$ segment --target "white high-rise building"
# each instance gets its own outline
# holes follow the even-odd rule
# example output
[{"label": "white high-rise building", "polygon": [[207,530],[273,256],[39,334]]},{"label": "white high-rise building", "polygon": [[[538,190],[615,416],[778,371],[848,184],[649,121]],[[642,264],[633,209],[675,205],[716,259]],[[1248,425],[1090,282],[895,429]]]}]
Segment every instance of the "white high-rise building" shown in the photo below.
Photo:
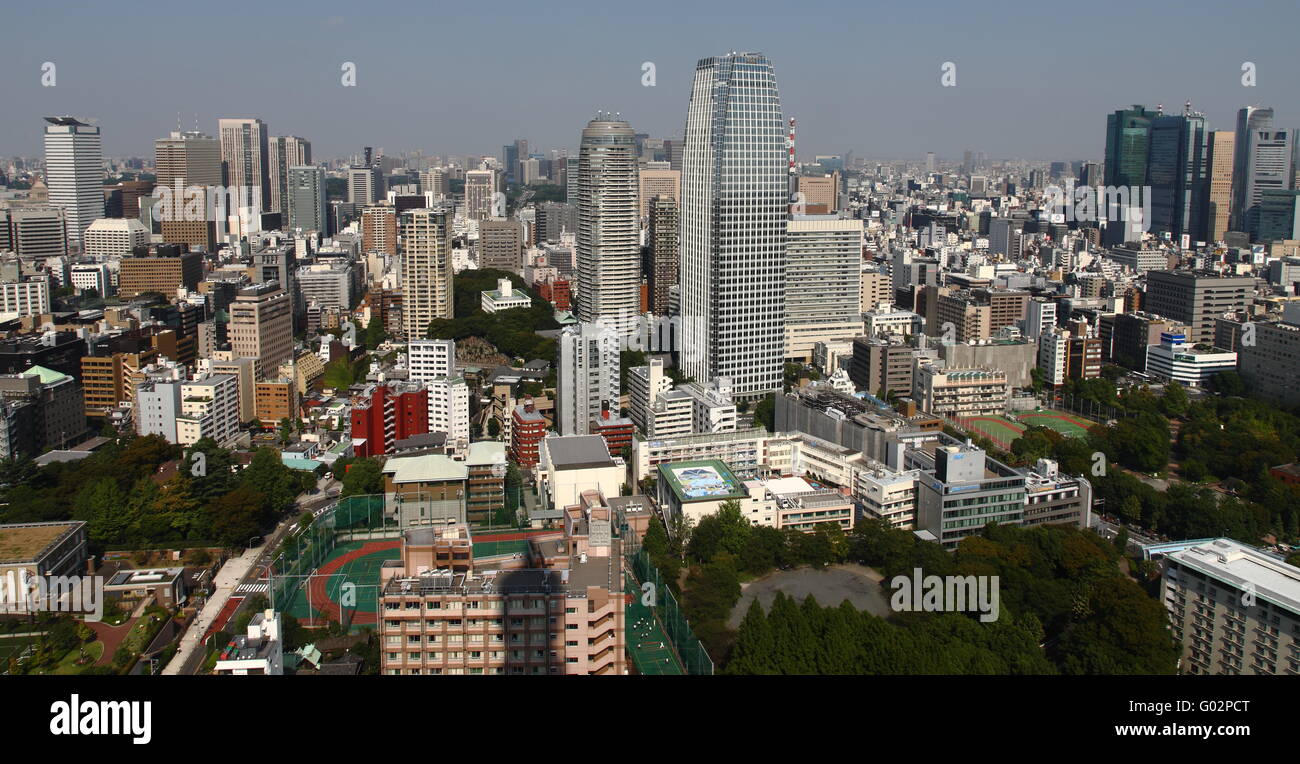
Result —
[{"label": "white high-rise building", "polygon": [[49,203],[65,211],[68,244],[77,250],[81,247],[84,232],[95,220],[103,217],[105,209],[102,183],[104,175],[101,132],[99,127],[72,117],[45,117],[48,124],[45,129],[44,144]]},{"label": "white high-rise building", "polygon": [[834,215],[796,215],[787,222],[787,234],[785,357],[811,363],[813,347],[816,343],[838,338],[850,338],[862,333],[861,307],[862,219],[840,219]]},{"label": "white high-rise building", "polygon": [[177,442],[181,445],[190,445],[206,437],[211,438],[219,444],[230,443],[239,433],[240,406],[237,376],[229,374],[210,374],[201,378],[183,383],[181,387],[180,416],[176,418]]},{"label": "white high-rise building", "polygon": [[[249,118],[219,119],[219,128],[222,159],[225,170],[227,185],[240,190],[240,200],[247,198],[255,211],[266,211],[270,209],[269,185],[270,181],[267,125],[259,119]],[[246,198],[242,189],[248,189]]]},{"label": "white high-rise building", "polygon": [[408,379],[419,382],[426,382],[435,379],[453,376],[455,369],[455,340],[443,339],[410,339],[407,344],[407,359]]},{"label": "white high-rise building", "polygon": [[578,181],[575,316],[582,322],[602,322],[624,337],[634,331],[640,306],[640,230],[638,213],[639,193],[636,140],[634,131],[626,121],[598,118],[589,123],[582,133],[578,170]]},{"label": "white high-rise building", "polygon": [[599,418],[602,408],[616,413],[619,409],[620,390],[619,385],[619,337],[612,328],[586,323],[564,329],[560,337],[560,362],[557,375],[557,391],[558,425],[561,435],[589,435],[591,421]]},{"label": "white high-rise building", "polygon": [[785,332],[786,222],[789,198],[786,135],[773,68],[767,57],[756,53],[733,53],[698,61],[689,106],[682,168],[680,306],[683,325],[680,349],[683,370],[698,381],[729,377],[736,398],[753,400],[782,387]]},{"label": "white high-rise building", "polygon": [[469,219],[478,221],[495,216],[498,211],[504,214],[504,210],[494,210],[496,200],[497,186],[496,180],[497,176],[494,170],[481,169],[466,171],[464,189],[465,199],[465,216]]},{"label": "white high-rise building", "polygon": [[450,440],[461,439],[468,441],[470,434],[469,389],[465,380],[460,377],[442,377],[427,381],[429,426],[430,432],[445,432]]}]

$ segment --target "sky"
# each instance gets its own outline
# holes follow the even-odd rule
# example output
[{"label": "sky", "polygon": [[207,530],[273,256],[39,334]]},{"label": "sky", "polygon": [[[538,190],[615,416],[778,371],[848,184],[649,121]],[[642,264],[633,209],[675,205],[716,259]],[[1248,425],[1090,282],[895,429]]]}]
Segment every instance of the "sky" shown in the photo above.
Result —
[{"label": "sky", "polygon": [[[152,156],[152,141],[181,126],[215,135],[220,117],[259,117],[273,133],[311,139],[316,161],[382,147],[388,155],[421,148],[431,154],[492,154],[520,136],[536,150],[577,147],[581,128],[599,110],[619,112],[639,132],[668,138],[682,133],[695,61],[732,50],[765,52],[774,63],[785,116],[798,119],[798,157],[847,152],[870,158],[960,157],[966,148],[995,158],[1101,159],[1106,113],[1136,103],[1179,113],[1187,100],[1206,114],[1212,129],[1233,129],[1236,109],[1249,104],[1275,107],[1277,125],[1300,128],[1300,82],[1294,34],[1300,26],[1300,4],[1290,0],[1022,2],[767,0],[658,0],[654,2],[432,2],[245,0],[200,3],[118,2],[23,3],[4,10],[6,32],[0,51],[0,156],[40,155],[43,115],[68,114],[99,119],[106,156]],[[356,66],[356,87],[342,86],[344,61]],[[1242,86],[1243,62],[1255,64],[1255,87]],[[955,64],[955,86],[941,85],[944,63]],[[44,62],[54,63],[54,87],[42,86]],[[654,64],[654,86],[643,86],[645,62]]]}]

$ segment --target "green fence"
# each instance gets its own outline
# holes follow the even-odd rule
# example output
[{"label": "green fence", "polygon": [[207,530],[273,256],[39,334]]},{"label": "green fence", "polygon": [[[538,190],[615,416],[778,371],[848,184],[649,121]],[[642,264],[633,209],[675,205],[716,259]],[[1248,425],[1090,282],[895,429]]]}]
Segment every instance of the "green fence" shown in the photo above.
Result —
[{"label": "green fence", "polygon": [[653,584],[654,604],[651,609],[661,623],[687,673],[693,675],[713,675],[714,664],[697,637],[691,629],[685,615],[657,569],[650,561],[643,548],[627,558],[633,573],[641,585],[647,582]]},{"label": "green fence", "polygon": [[318,516],[307,528],[284,540],[271,567],[269,597],[272,607],[279,609],[287,608],[297,592],[307,579],[334,551],[340,532],[381,531],[393,524],[384,517],[384,495],[362,495],[343,498],[332,508]]}]

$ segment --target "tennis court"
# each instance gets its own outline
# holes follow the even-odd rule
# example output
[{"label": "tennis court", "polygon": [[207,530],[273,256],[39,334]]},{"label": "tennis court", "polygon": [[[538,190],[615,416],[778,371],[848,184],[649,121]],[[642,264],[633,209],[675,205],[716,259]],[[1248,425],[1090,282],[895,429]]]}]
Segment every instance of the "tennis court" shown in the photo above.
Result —
[{"label": "tennis court", "polygon": [[1039,410],[1031,412],[1024,412],[1016,415],[1022,424],[1047,427],[1067,436],[1074,437],[1085,437],[1089,429],[1097,423],[1075,415],[1056,411]]},{"label": "tennis court", "polygon": [[958,419],[959,424],[968,431],[986,438],[1004,448],[1008,447],[1015,440],[1025,431],[1026,426],[1012,422],[1004,417],[992,415],[982,415]]},{"label": "tennis court", "polygon": [[685,672],[672,647],[668,637],[651,608],[642,604],[642,594],[633,577],[628,575],[626,589],[629,601],[625,614],[627,648],[640,675],[683,675]]}]

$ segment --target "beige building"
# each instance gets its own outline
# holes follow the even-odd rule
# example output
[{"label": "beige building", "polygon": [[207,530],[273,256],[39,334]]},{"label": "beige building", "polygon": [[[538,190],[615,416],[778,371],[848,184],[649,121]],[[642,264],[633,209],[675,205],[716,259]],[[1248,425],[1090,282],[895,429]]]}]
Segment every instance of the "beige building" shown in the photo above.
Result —
[{"label": "beige building", "polygon": [[598,493],[592,491],[563,512],[563,530],[529,539],[526,551],[475,559],[469,527],[463,524],[413,529],[403,534],[401,566],[386,566],[381,572],[379,647],[382,673],[391,675],[621,675],[627,672],[621,540],[613,536],[613,512]]},{"label": "beige building", "polygon": [[290,294],[272,282],[241,289],[231,306],[228,330],[232,349],[236,357],[257,358],[259,376],[274,373],[280,365],[292,360],[294,343]]},{"label": "beige building", "polygon": [[402,217],[403,239],[402,243],[403,331],[408,339],[423,338],[430,322],[436,319],[452,319],[454,310],[452,278],[453,274],[449,214],[445,209],[429,209],[408,210]]},{"label": "beige building", "polygon": [[1005,412],[1009,393],[1006,375],[1001,370],[976,368],[968,369],[942,369],[929,364],[918,364],[913,376],[912,396],[922,410],[946,417],[967,417],[981,415],[1000,415]]},{"label": "beige building", "polygon": [[362,233],[362,252],[366,254],[377,252],[392,256],[397,255],[398,233],[398,222],[395,208],[390,205],[366,206],[362,211],[361,221]]},{"label": "beige building", "polygon": [[799,214],[827,214],[837,212],[839,174],[835,173],[828,176],[804,176],[797,178],[797,191],[803,195],[801,200],[804,205],[804,210]]},{"label": "beige building", "polygon": [[1207,221],[1208,227],[1207,236],[1210,243],[1221,241],[1229,228],[1235,144],[1235,133],[1231,131],[1213,131],[1210,136],[1209,145],[1209,167],[1208,174],[1210,183]]},{"label": "beige building", "polygon": [[159,247],[164,251],[121,258],[119,265],[119,281],[118,294],[122,297],[133,297],[149,292],[161,294],[169,298],[174,296],[178,287],[182,285],[191,290],[196,290],[203,277],[202,254],[195,252],[180,252],[176,249]]},{"label": "beige building", "polygon": [[865,313],[876,309],[882,303],[892,304],[894,300],[891,280],[888,274],[875,271],[863,271],[861,277],[862,284],[861,289],[861,312]]},{"label": "beige building", "polygon": [[657,197],[670,198],[674,200],[680,200],[680,192],[681,174],[679,170],[663,169],[642,169],[639,174],[639,214],[642,219],[646,219],[649,214],[650,202]]}]

